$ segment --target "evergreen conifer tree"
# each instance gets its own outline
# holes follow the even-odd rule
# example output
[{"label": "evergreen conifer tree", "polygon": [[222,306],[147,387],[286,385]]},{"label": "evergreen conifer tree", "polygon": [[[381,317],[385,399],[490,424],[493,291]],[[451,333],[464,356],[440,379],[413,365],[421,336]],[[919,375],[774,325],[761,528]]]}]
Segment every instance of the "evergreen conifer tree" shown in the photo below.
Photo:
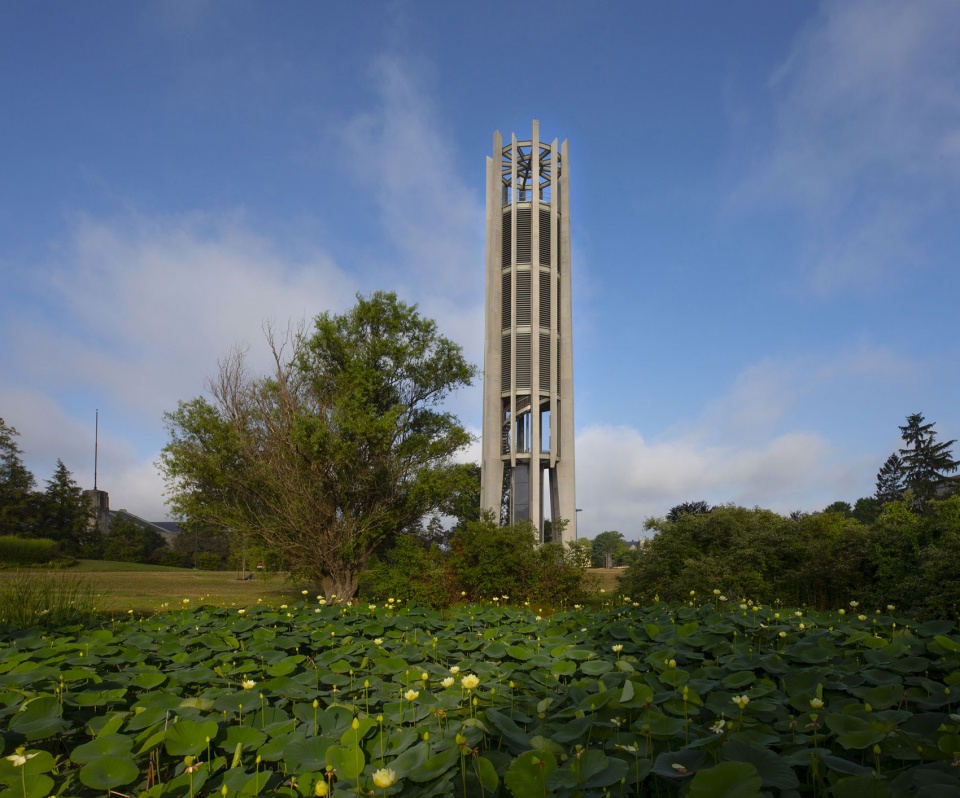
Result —
[{"label": "evergreen conifer tree", "polygon": [[33,508],[32,493],[35,483],[34,475],[22,463],[22,452],[15,439],[19,434],[15,428],[6,424],[0,417],[0,535],[19,535],[27,533],[32,525]]},{"label": "evergreen conifer tree", "polygon": [[39,501],[40,509],[37,536],[58,540],[64,552],[76,556],[80,554],[83,546],[90,542],[95,532],[91,527],[89,504],[83,491],[73,479],[71,473],[59,458],[53,475],[47,482],[47,486]]},{"label": "evergreen conifer tree", "polygon": [[903,461],[898,454],[894,453],[889,456],[877,474],[876,489],[875,497],[881,505],[900,500],[903,495],[906,486],[905,479],[905,470]]},{"label": "evergreen conifer tree", "polygon": [[902,437],[907,446],[899,450],[904,465],[906,487],[912,491],[915,503],[921,505],[933,498],[946,486],[956,482],[956,478],[949,477],[960,467],[960,461],[954,460],[950,448],[957,440],[937,443],[933,422],[926,423],[922,414],[916,413],[907,417],[907,424],[900,427]]}]

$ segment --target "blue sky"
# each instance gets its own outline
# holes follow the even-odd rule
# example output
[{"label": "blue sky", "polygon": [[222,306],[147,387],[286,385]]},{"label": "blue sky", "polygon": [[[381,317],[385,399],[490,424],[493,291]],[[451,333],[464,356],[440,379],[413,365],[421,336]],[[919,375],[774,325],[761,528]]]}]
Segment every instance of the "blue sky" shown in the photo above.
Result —
[{"label": "blue sky", "polygon": [[[153,465],[166,438],[161,414],[201,392],[232,344],[247,343],[253,363],[265,362],[262,324],[346,310],[357,293],[389,288],[420,307],[479,364],[482,356],[484,169],[495,129],[527,139],[535,117],[545,138],[569,139],[572,211],[578,504],[581,536],[613,528],[636,538],[645,519],[688,499],[810,511],[873,493],[876,471],[899,443],[898,424],[915,411],[936,422],[941,439],[960,437],[960,348],[956,326],[960,240],[960,8],[955,2],[513,2],[119,2],[12,2],[0,3],[0,416],[18,429],[28,464],[43,484],[60,456],[85,488],[93,484],[94,410],[100,408],[100,485],[112,503],[152,519],[164,518],[163,485]],[[450,407],[479,434],[480,383],[452,399]]]}]

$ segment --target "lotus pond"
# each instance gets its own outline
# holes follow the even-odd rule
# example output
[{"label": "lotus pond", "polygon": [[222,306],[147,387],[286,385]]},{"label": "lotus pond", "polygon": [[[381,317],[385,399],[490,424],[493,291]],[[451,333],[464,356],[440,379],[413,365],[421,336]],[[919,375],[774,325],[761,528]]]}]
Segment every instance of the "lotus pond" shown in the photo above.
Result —
[{"label": "lotus pond", "polygon": [[952,621],[933,621],[914,626],[891,610],[864,614],[855,605],[830,614],[712,601],[701,606],[637,606],[624,598],[596,610],[573,608],[542,619],[529,609],[475,603],[444,614],[406,604],[335,606],[306,599],[290,606],[180,609],[86,627],[6,632],[0,647],[0,714],[3,718],[0,796],[298,796],[628,796],[893,795],[960,796],[960,718],[954,705],[960,685],[960,638]]}]

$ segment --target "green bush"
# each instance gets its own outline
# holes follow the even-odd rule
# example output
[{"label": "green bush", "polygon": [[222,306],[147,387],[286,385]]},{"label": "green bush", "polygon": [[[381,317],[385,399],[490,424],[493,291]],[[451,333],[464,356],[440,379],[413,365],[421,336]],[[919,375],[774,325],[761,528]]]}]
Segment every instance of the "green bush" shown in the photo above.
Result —
[{"label": "green bush", "polygon": [[960,500],[958,496],[927,502],[919,513],[906,500],[887,503],[869,526],[841,512],[830,511],[788,518],[764,509],[729,506],[715,507],[709,514],[683,515],[673,520],[653,518],[646,526],[657,533],[636,555],[618,583],[619,590],[638,600],[659,599],[673,603],[690,601],[690,590],[702,597],[716,589],[729,598],[828,609],[847,605],[852,600],[875,609],[891,605],[920,617],[960,618]]},{"label": "green bush", "polygon": [[15,566],[21,567],[49,563],[58,557],[58,545],[55,541],[44,538],[24,538],[10,535],[0,536],[0,565]]},{"label": "green bush", "polygon": [[472,601],[507,596],[510,602],[536,601],[539,606],[553,606],[582,601],[586,594],[586,563],[581,549],[556,543],[538,545],[535,530],[530,523],[499,527],[491,515],[485,514],[480,520],[468,523],[452,537],[448,565],[457,589]]},{"label": "green bush", "polygon": [[103,546],[104,560],[137,563],[149,563],[156,554],[157,559],[167,547],[165,540],[155,529],[146,527],[128,515],[120,513],[112,518],[108,531],[104,537]]},{"label": "green bush", "polygon": [[856,597],[864,599],[871,593],[868,528],[855,519],[833,512],[788,518],[760,508],[717,506],[709,513],[681,515],[674,520],[652,519],[646,527],[658,533],[639,551],[618,583],[621,591],[640,600],[658,595],[663,601],[676,602],[688,600],[691,589],[702,596],[717,588],[731,600],[740,598],[822,608],[837,607]]},{"label": "green bush", "polygon": [[414,535],[399,535],[393,547],[380,556],[372,559],[368,568],[360,577],[361,592],[366,597],[380,601],[393,597],[415,602],[421,605],[437,608],[448,606],[454,597],[460,595],[453,589],[443,554],[437,546],[427,546],[422,539]]},{"label": "green bush", "polygon": [[191,567],[193,564],[193,558],[188,555],[185,555],[173,549],[169,549],[158,551],[157,564],[172,567]]},{"label": "green bush", "polygon": [[102,597],[96,592],[93,582],[82,576],[67,573],[19,572],[15,576],[0,580],[0,623],[7,624],[18,628],[47,627],[81,622],[90,618],[98,610],[103,610]]},{"label": "green bush", "polygon": [[220,555],[210,552],[201,552],[197,557],[196,567],[200,570],[213,571],[218,571],[223,569],[223,559]]}]

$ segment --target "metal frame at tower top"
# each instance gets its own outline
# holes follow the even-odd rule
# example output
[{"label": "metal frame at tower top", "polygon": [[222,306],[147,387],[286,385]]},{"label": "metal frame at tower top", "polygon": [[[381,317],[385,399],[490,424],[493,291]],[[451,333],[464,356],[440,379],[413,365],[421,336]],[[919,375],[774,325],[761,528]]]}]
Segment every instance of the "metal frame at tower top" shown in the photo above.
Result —
[{"label": "metal frame at tower top", "polygon": [[[484,357],[481,505],[509,522],[532,521],[541,538],[568,541],[576,539],[572,321],[570,266],[568,142],[543,143],[539,138],[539,124],[535,119],[531,139],[519,142],[514,134],[505,146],[498,131],[494,134],[493,157],[487,157],[486,237],[486,323]],[[550,520],[566,522],[561,533],[545,534],[544,494],[549,495]]]}]

